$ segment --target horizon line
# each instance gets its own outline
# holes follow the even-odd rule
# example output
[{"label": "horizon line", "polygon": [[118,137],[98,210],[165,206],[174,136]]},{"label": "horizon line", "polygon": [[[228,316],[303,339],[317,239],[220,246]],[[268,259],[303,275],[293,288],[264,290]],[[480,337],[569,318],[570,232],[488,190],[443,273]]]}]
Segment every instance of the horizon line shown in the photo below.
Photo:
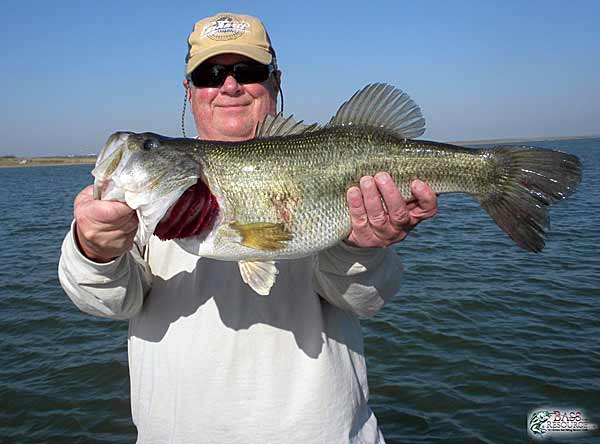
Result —
[{"label": "horizon line", "polygon": [[497,143],[504,143],[540,141],[555,141],[566,140],[589,139],[600,138],[600,134],[590,134],[586,135],[564,136],[546,136],[522,138],[517,137],[511,138],[482,139],[450,141],[446,143],[455,144],[474,144]]}]

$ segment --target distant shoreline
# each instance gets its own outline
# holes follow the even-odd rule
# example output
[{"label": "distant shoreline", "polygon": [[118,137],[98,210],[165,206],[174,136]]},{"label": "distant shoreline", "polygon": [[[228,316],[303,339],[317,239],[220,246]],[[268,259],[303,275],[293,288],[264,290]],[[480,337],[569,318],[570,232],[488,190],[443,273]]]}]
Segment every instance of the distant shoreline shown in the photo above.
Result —
[{"label": "distant shoreline", "polygon": [[[91,156],[50,156],[46,157],[42,156],[23,157],[9,156],[0,156],[0,168],[9,167],[55,166],[82,164],[95,164],[97,156],[93,155]],[[446,142],[451,144],[460,145],[496,144],[507,143],[516,143],[569,140],[600,138],[600,134],[598,135],[564,136],[558,137],[511,138],[499,139],[463,140]]]},{"label": "distant shoreline", "polygon": [[470,140],[452,141],[447,143],[461,145],[487,144],[506,143],[515,143],[532,142],[536,141],[540,142],[553,141],[570,140],[587,139],[591,139],[600,138],[600,134],[596,135],[567,136],[553,137],[544,137],[522,138],[489,139],[475,140]]},{"label": "distant shoreline", "polygon": [[0,156],[0,168],[15,167],[53,166],[84,164],[94,164],[96,160],[97,156],[93,155],[94,156],[50,156],[46,157],[40,156],[25,157],[5,156]]}]

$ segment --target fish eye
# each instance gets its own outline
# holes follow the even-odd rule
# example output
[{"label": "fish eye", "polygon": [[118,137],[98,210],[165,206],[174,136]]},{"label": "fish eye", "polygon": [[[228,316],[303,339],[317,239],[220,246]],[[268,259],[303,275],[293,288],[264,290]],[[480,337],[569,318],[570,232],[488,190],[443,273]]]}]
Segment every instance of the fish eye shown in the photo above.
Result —
[{"label": "fish eye", "polygon": [[147,139],[142,143],[144,144],[142,146],[144,150],[149,150],[156,149],[160,147],[160,144],[158,140],[156,139]]}]

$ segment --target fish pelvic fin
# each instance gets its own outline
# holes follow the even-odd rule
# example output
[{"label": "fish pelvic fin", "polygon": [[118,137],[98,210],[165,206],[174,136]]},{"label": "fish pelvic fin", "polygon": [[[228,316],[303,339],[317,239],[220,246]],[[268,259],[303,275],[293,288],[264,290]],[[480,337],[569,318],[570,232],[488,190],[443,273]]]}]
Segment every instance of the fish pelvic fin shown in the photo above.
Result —
[{"label": "fish pelvic fin", "polygon": [[228,225],[241,236],[240,243],[245,246],[260,250],[277,250],[285,248],[285,242],[292,240],[293,236],[291,232],[285,228],[284,224],[278,223],[265,223],[261,222],[257,223],[241,224],[234,222]]},{"label": "fish pelvic fin", "polygon": [[257,294],[264,296],[268,296],[275,282],[278,270],[273,261],[239,261],[238,263],[242,280],[252,288]]},{"label": "fish pelvic fin", "polygon": [[425,121],[420,109],[407,94],[391,85],[383,83],[374,83],[366,86],[357,92],[347,101],[341,105],[336,114],[327,125],[327,127],[342,126],[364,126],[387,130],[394,133],[400,138],[411,139],[421,136],[425,131]]},{"label": "fish pelvic fin", "polygon": [[581,163],[576,156],[559,151],[533,147],[519,146],[504,146],[481,150],[483,154],[495,162],[496,181],[489,193],[475,197],[502,230],[522,248],[534,252],[540,252],[545,246],[544,236],[550,224],[548,210],[549,205],[572,194],[581,180]]}]

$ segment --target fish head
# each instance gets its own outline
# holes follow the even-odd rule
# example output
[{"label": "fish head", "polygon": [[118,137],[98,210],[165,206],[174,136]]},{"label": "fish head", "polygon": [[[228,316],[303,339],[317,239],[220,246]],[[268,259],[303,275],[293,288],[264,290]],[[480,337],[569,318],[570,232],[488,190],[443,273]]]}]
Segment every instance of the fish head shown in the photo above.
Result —
[{"label": "fish head", "polygon": [[177,140],[151,133],[116,132],[109,137],[99,155],[92,173],[95,178],[94,185],[94,198],[105,200],[117,200],[125,203],[137,212],[139,221],[138,231],[136,239],[141,245],[145,245],[162,217],[187,189],[197,183],[200,177],[200,165],[187,151],[178,149]]},{"label": "fish head", "polygon": [[95,196],[104,200],[123,200],[135,209],[140,205],[148,202],[149,198],[163,196],[184,185],[193,185],[199,178],[199,164],[187,154],[175,149],[175,145],[171,141],[176,140],[152,133],[116,132],[110,136],[99,155],[92,174],[95,178],[94,189]]}]

